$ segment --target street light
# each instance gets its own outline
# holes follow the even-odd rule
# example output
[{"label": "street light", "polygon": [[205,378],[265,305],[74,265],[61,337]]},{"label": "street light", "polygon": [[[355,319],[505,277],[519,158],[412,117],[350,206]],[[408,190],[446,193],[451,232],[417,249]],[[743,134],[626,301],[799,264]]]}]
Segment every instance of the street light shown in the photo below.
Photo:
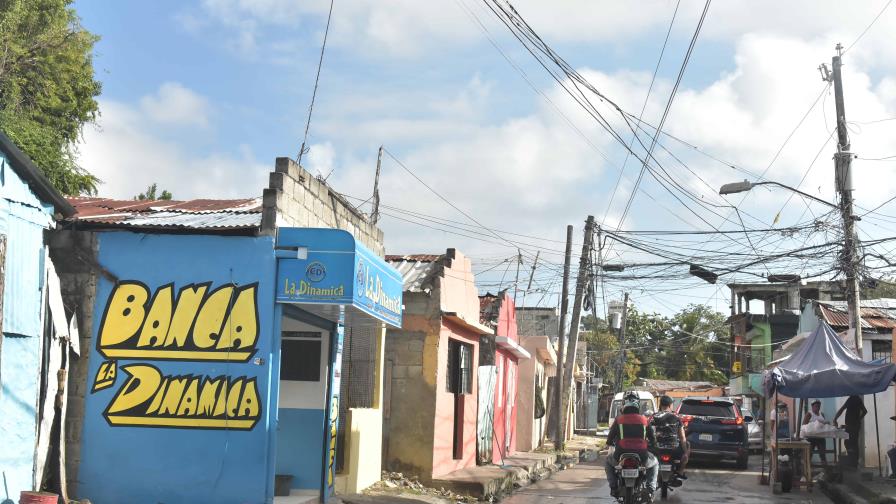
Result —
[{"label": "street light", "polygon": [[726,195],[750,191],[753,187],[761,185],[774,185],[791,191],[835,209],[839,209],[840,207],[825,200],[821,199],[792,187],[774,181],[752,182],[745,180],[744,181],[725,184],[720,188],[719,193],[721,195]]}]

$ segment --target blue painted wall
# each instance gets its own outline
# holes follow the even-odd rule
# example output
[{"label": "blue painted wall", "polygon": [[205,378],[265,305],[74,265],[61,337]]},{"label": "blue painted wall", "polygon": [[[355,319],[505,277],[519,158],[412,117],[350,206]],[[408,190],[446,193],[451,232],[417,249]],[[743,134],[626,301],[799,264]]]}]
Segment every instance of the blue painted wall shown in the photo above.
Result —
[{"label": "blue painted wall", "polygon": [[40,201],[12,168],[6,156],[0,150],[0,233],[7,236],[6,272],[3,305],[3,343],[0,352],[0,471],[5,473],[10,497],[17,499],[21,490],[32,490],[36,431],[42,325],[41,311],[44,265],[43,230],[51,226],[52,207]]},{"label": "blue painted wall", "polygon": [[324,423],[324,409],[297,409],[285,408],[279,410],[279,426],[277,435],[276,474],[293,474],[291,488],[298,489],[320,489],[322,474],[322,450],[324,439],[323,427]]},{"label": "blue painted wall", "polygon": [[[241,504],[271,502],[273,475],[271,444],[276,420],[277,380],[271,381],[271,369],[278,369],[274,338],[275,331],[274,284],[276,269],[272,238],[177,235],[150,235],[125,232],[106,232],[99,236],[99,262],[122,281],[139,281],[154,293],[161,287],[173,283],[174,293],[189,284],[211,283],[209,291],[231,283],[241,287],[257,282],[257,312],[258,336],[254,355],[247,362],[218,362],[188,357],[181,360],[164,360],[155,356],[109,358],[100,353],[104,313],[114,285],[105,279],[98,284],[82,445],[83,458],[79,473],[81,497],[102,503],[188,504],[205,502]],[[123,366],[149,363],[166,376],[244,377],[256,380],[260,407],[257,424],[247,430],[182,426],[125,426],[114,424],[111,409],[107,419],[104,415],[129,377]],[[117,367],[114,384],[93,392],[103,362],[115,359]],[[138,421],[159,421],[149,405],[146,416],[135,415]],[[152,314],[151,299],[147,303],[147,328]],[[198,320],[190,331],[198,331]],[[178,411],[186,403],[182,397]],[[162,421],[173,421],[168,414]]]}]

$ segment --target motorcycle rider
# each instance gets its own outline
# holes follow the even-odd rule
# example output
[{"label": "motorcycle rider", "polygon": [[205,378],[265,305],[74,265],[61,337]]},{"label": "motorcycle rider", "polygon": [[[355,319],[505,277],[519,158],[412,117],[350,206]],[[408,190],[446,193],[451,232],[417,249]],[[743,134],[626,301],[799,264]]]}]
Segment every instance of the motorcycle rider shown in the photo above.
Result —
[{"label": "motorcycle rider", "polygon": [[666,395],[662,395],[659,402],[659,411],[651,417],[650,424],[654,429],[658,447],[670,449],[673,460],[679,460],[678,478],[683,481],[688,479],[685,473],[688,459],[689,448],[683,423],[678,415],[672,411],[673,399]]},{"label": "motorcycle rider", "polygon": [[607,439],[607,445],[615,447],[613,454],[608,456],[605,465],[606,477],[611,490],[611,494],[614,498],[618,497],[618,481],[615,467],[618,462],[618,454],[625,453],[637,453],[647,468],[645,486],[651,498],[657,487],[658,469],[658,462],[649,450],[657,444],[653,428],[648,425],[648,419],[640,413],[640,405],[636,394],[630,394],[625,397],[625,404],[620,415],[616,417],[610,427]]}]

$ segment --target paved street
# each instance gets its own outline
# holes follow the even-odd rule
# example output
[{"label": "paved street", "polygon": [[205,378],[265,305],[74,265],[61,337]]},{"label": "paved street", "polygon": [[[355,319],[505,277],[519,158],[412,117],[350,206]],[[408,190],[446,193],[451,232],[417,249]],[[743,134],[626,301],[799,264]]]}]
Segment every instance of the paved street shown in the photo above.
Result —
[{"label": "paved street", "polygon": [[[830,504],[830,500],[817,489],[810,493],[802,491],[781,495],[773,495],[770,488],[758,484],[759,458],[754,456],[748,471],[739,471],[730,466],[715,468],[705,465],[693,468],[689,473],[690,478],[681,489],[671,494],[667,502],[694,504],[698,503],[715,504],[726,502],[742,504],[777,503]],[[608,490],[601,459],[598,463],[586,464],[555,474],[553,478],[545,480],[526,488],[503,500],[501,504],[524,504],[548,502],[554,504],[613,503]],[[657,494],[656,502],[660,502]]]}]

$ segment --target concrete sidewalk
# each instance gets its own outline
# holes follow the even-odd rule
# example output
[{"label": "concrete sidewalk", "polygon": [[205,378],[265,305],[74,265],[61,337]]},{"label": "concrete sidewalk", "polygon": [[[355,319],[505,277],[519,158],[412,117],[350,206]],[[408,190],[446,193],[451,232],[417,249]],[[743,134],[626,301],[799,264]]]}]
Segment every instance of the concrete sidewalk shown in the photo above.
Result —
[{"label": "concrete sidewalk", "polygon": [[876,472],[861,471],[859,472],[848,472],[843,475],[842,481],[834,482],[821,480],[819,485],[826,494],[837,504],[896,504],[896,480],[879,477]]}]

